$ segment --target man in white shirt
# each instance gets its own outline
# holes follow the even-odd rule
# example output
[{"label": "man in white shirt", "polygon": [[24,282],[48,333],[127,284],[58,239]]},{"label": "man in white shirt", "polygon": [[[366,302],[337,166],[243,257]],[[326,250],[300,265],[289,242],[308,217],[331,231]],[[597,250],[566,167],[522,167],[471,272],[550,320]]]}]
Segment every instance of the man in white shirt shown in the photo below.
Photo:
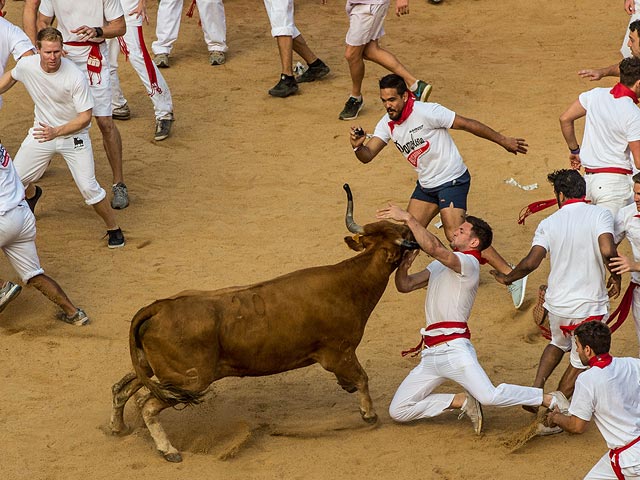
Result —
[{"label": "man in white shirt", "polygon": [[[102,135],[103,144],[112,172],[113,181],[111,207],[115,209],[127,208],[129,202],[127,186],[124,182],[122,159],[122,142],[120,134],[113,120],[111,100],[112,94],[109,72],[108,49],[104,39],[125,35],[126,29],[123,10],[119,0],[83,0],[79,2],[75,0],[28,0],[32,2],[40,2],[37,20],[37,30],[52,25],[55,17],[59,29],[62,33],[65,45],[66,58],[70,59],[86,74],[95,102],[93,113]],[[27,195],[31,198],[31,192],[27,190]],[[25,16],[30,11],[25,8]]]},{"label": "man in white shirt", "polygon": [[92,148],[88,130],[92,114],[93,100],[84,74],[69,60],[62,58],[63,43],[61,33],[52,27],[48,27],[38,32],[37,43],[39,55],[23,58],[16,65],[14,69],[0,77],[0,93],[4,93],[19,81],[24,84],[34,103],[34,123],[16,156],[15,166],[23,184],[29,186],[41,178],[54,155],[58,153],[63,156],[86,203],[91,206],[106,224],[109,248],[124,247],[125,239],[115,220],[115,214],[106,201],[106,194],[96,180]]},{"label": "man in white shirt", "polygon": [[[483,420],[481,405],[491,405],[503,407],[517,405],[540,406],[553,406],[559,402],[560,409],[568,406],[567,400],[558,393],[543,395],[543,389],[506,384],[495,387],[479,363],[473,346],[470,341],[468,322],[479,285],[480,253],[490,246],[492,239],[492,230],[487,223],[475,217],[467,216],[465,221],[453,234],[450,245],[453,251],[448,249],[410,214],[396,206],[391,205],[377,212],[378,219],[391,219],[405,223],[411,230],[421,249],[435,259],[425,270],[412,274],[407,273],[417,254],[417,250],[406,252],[395,274],[395,283],[399,291],[406,293],[429,286],[425,303],[426,327],[421,330],[422,340],[419,346],[412,350],[416,352],[423,346],[420,364],[413,369],[398,388],[390,405],[389,412],[394,420],[402,422],[435,417],[450,409],[459,409],[471,419],[476,435],[481,433]],[[434,389],[446,380],[453,380],[467,391],[454,394],[433,394]]]},{"label": "man in white shirt", "polygon": [[[640,288],[637,288],[640,283],[640,174],[635,174],[632,178],[634,182],[633,190],[634,194],[634,203],[620,209],[617,214],[614,220],[614,239],[617,245],[626,237],[631,246],[633,257],[631,258],[623,255],[613,258],[610,264],[612,271],[618,274],[631,272],[631,280],[627,291],[621,302],[621,305],[630,296],[631,304],[639,346],[640,344]],[[629,314],[627,309],[622,315]]]},{"label": "man in white shirt", "polygon": [[[0,246],[15,270],[20,276],[23,282],[34,287],[63,310],[57,315],[60,320],[73,325],[80,326],[87,324],[89,319],[83,310],[75,306],[54,279],[45,275],[39,261],[35,243],[36,234],[35,219],[25,200],[24,189],[16,172],[11,159],[4,147],[0,143]],[[9,281],[5,282],[0,281],[0,313],[4,310],[10,302],[16,298],[21,290],[20,286]]]},{"label": "man in white shirt", "polygon": [[[380,96],[387,113],[378,123],[370,140],[365,144],[366,132],[359,126],[351,128],[350,142],[357,159],[363,163],[370,163],[391,140],[418,174],[418,182],[406,209],[426,228],[435,216],[440,214],[447,239],[451,242],[453,233],[464,221],[467,208],[467,199],[471,178],[466,166],[450,134],[449,129],[463,130],[496,143],[515,155],[527,153],[527,145],[524,139],[507,137],[476,120],[463,117],[439,104],[416,102],[414,95],[410,93],[403,78],[395,74],[389,74],[380,80]],[[493,247],[488,247],[483,256],[494,268],[506,274],[511,271],[511,267]],[[514,304],[518,309],[524,300],[525,279],[510,286]]]},{"label": "man in white shirt", "polygon": [[640,358],[612,357],[610,353],[611,334],[607,326],[599,322],[589,322],[581,325],[575,330],[577,352],[584,367],[591,367],[578,377],[573,397],[567,415],[554,409],[548,415],[548,421],[571,433],[583,433],[591,419],[593,418],[609,449],[586,475],[585,480],[610,480],[640,479],[640,401]]},{"label": "man in white shirt", "polygon": [[[640,92],[640,59],[633,57],[624,59],[620,64],[620,82],[612,88],[596,88],[581,94],[560,117],[561,130],[570,151],[569,157],[571,168],[578,169],[584,167],[587,186],[586,198],[595,204],[601,205],[609,209],[615,217],[619,208],[632,203],[632,185],[631,178],[633,167],[640,168],[640,110],[637,106]],[[582,145],[578,144],[575,132],[575,121],[586,116]]]},{"label": "man in white shirt", "polygon": [[584,178],[575,170],[558,170],[548,175],[548,180],[552,183],[559,210],[539,223],[536,230],[530,251],[508,275],[492,271],[496,280],[503,284],[508,284],[536,270],[546,256],[550,254],[550,270],[544,306],[549,313],[551,340],[542,354],[533,386],[543,388],[546,381],[563,357],[564,353],[571,351],[570,363],[557,388],[569,398],[572,394],[576,377],[584,368],[577,354],[572,333],[576,326],[584,322],[597,319],[603,321],[608,317],[609,296],[618,297],[620,290],[620,276],[612,272],[609,282],[605,284],[605,267],[617,254],[613,236],[613,217],[608,209],[585,202],[586,187]]}]

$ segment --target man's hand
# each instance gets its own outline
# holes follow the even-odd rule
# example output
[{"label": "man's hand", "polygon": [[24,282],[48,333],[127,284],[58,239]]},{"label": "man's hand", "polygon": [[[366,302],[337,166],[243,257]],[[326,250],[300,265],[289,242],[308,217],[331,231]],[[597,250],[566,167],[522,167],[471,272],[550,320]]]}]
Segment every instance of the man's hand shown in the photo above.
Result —
[{"label": "man's hand", "polygon": [[59,128],[52,127],[41,122],[39,122],[40,127],[35,127],[33,130],[33,137],[39,141],[39,143],[43,143],[55,139],[58,135]]},{"label": "man's hand", "polygon": [[352,126],[350,130],[350,141],[352,148],[356,148],[363,145],[365,141],[366,137],[366,132],[359,126]]},{"label": "man's hand", "polygon": [[517,155],[519,153],[526,154],[528,150],[528,145],[525,139],[521,138],[505,137],[505,141],[501,145],[509,152]]},{"label": "man's hand", "polygon": [[396,8],[395,12],[397,16],[406,15],[404,14],[409,14],[409,4],[408,0],[396,0]]},{"label": "man's hand", "polygon": [[582,167],[581,163],[580,156],[579,154],[570,154],[569,156],[570,164],[570,168],[574,170],[578,170]]},{"label": "man's hand", "polygon": [[496,270],[490,270],[490,274],[494,277],[497,282],[503,285],[509,285],[511,284],[506,282],[506,275]]},{"label": "man's hand", "polygon": [[403,255],[401,261],[401,262],[398,268],[402,268],[408,271],[410,267],[413,263],[415,259],[418,255],[420,251],[419,249],[415,250],[406,250]]},{"label": "man's hand", "polygon": [[582,78],[589,79],[587,80],[593,81],[597,81],[603,78],[604,76],[603,72],[599,69],[585,69],[578,71],[578,75]]},{"label": "man's hand", "polygon": [[609,278],[607,282],[607,286],[608,294],[609,298],[615,299],[619,297],[621,290],[621,279],[620,275],[616,274],[612,274]]},{"label": "man's hand", "polygon": [[625,0],[624,4],[624,8],[625,12],[629,15],[631,15],[635,13],[635,1],[633,0]]},{"label": "man's hand", "polygon": [[84,25],[70,31],[72,33],[76,34],[80,37],[80,41],[94,41],[98,38],[97,33],[95,28]]},{"label": "man's hand", "polygon": [[143,22],[144,22],[148,25],[149,24],[149,20],[147,14],[146,8],[146,4],[145,0],[140,0],[136,8],[129,12],[129,16],[135,16],[136,19],[141,18]]},{"label": "man's hand", "polygon": [[639,271],[640,265],[634,261],[623,255],[619,255],[621,256],[611,258],[609,265],[610,270],[615,273],[618,274],[635,271]]},{"label": "man's hand", "polygon": [[390,203],[389,202],[389,206],[385,208],[377,210],[376,215],[376,219],[391,219],[400,222],[407,222],[411,218],[411,214],[399,207]]}]

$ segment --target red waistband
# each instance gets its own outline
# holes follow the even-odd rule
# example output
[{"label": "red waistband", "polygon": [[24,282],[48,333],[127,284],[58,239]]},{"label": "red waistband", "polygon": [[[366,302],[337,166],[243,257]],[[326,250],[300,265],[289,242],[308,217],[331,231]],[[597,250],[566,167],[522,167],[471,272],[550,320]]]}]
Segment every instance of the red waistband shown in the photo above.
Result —
[{"label": "red waistband", "polygon": [[619,455],[624,451],[639,442],[640,442],[640,436],[635,439],[629,443],[621,447],[616,448],[609,450],[609,455],[612,468],[618,480],[625,480],[622,470],[619,464]]},{"label": "red waistband", "polygon": [[446,322],[439,322],[429,325],[425,330],[427,331],[444,328],[452,328],[463,329],[464,331],[459,333],[445,334],[433,336],[423,335],[423,344],[428,347],[432,347],[439,344],[459,338],[470,338],[470,333],[467,322],[444,321]]},{"label": "red waistband", "polygon": [[98,45],[105,42],[105,40],[102,40],[98,42],[82,41],[84,42],[76,41],[64,42],[65,45],[76,46],[87,46],[92,47],[90,46]]},{"label": "red waistband", "polygon": [[561,325],[560,328],[564,335],[567,336],[571,335],[574,330],[579,326],[585,323],[592,321],[602,321],[605,315],[595,315],[588,317],[582,321],[576,324],[570,325]]},{"label": "red waistband", "polygon": [[621,174],[626,175],[630,175],[634,172],[632,170],[616,167],[589,168],[585,167],[585,173],[590,174],[604,173]]}]

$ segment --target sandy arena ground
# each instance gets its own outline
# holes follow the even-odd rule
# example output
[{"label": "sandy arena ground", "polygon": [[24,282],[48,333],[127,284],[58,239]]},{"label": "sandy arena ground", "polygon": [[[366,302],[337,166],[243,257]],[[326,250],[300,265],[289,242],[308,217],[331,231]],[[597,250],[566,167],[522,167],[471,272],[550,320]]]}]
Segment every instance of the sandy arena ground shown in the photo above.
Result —
[{"label": "sandy arena ground", "polygon": [[[159,456],[133,405],[125,413],[133,433],[121,438],[107,434],[112,384],[130,369],[127,334],[131,317],[142,306],[185,289],[211,289],[257,282],[300,268],[337,262],[354,254],[345,245],[343,182],[350,182],[355,198],[356,220],[363,224],[374,220],[375,210],[390,201],[405,205],[416,181],[414,172],[393,148],[386,149],[371,165],[360,165],[348,147],[348,123],[336,120],[351,85],[342,47],[348,23],[343,2],[298,2],[296,20],[310,45],[333,71],[321,82],[301,85],[299,94],[283,100],[267,96],[279,73],[277,52],[261,1],[227,0],[226,5],[230,51],[226,65],[211,68],[197,20],[184,18],[170,69],[163,70],[173,92],[176,120],[171,138],[154,144],[152,107],[131,67],[123,62],[120,74],[134,117],[118,124],[122,133],[131,206],[117,215],[128,241],[124,250],[108,251],[101,221],[83,202],[63,161],[57,157],[40,183],[45,192],[37,208],[39,253],[44,267],[90,315],[92,324],[79,329],[54,321],[55,307],[30,287],[0,316],[2,383],[0,476],[4,479],[57,480],[132,478],[155,479],[306,479],[365,478],[482,479],[581,479],[607,448],[594,425],[582,437],[568,434],[536,439],[514,454],[502,444],[532,419],[521,408],[485,408],[485,434],[475,437],[467,420],[458,421],[454,412],[410,425],[393,424],[386,411],[392,394],[417,359],[400,357],[400,351],[416,344],[423,319],[424,292],[400,295],[391,284],[371,317],[358,353],[367,373],[380,420],[373,429],[360,420],[356,398],[339,389],[334,377],[317,366],[267,378],[223,379],[202,405],[182,411],[167,410],[160,416],[174,445],[183,452],[183,464],[169,464]],[[453,134],[473,176],[469,210],[493,224],[498,249],[513,262],[526,254],[541,213],[522,226],[515,224],[523,205],[552,196],[544,178],[550,170],[568,166],[567,151],[556,118],[579,93],[595,86],[575,74],[581,68],[615,63],[627,20],[621,1],[577,0],[531,2],[522,0],[446,0],[438,6],[414,0],[409,17],[388,16],[383,43],[412,70],[435,85],[432,100],[508,134],[527,138],[531,153],[515,157],[495,145],[459,131]],[[537,288],[549,272],[547,263],[530,277],[525,306],[516,312],[507,293],[484,268],[471,326],[479,359],[494,382],[531,383],[545,341],[538,335],[531,316]],[[6,95],[0,122],[3,143],[14,156],[32,121],[32,104],[21,85]],[[369,132],[384,112],[379,103],[377,81],[384,69],[368,65],[364,86],[365,106],[358,121]],[[614,336],[614,355],[637,355],[638,348],[631,320]],[[96,125],[92,129],[99,182],[109,186],[110,172]],[[20,25],[22,2],[7,3],[8,19]],[[527,192],[503,183],[511,176],[523,184],[539,183],[540,189]],[[149,45],[153,39],[157,2],[149,1],[151,24],[145,28]],[[7,261],[1,261],[0,277],[18,280]],[[415,262],[424,266],[429,259],[424,254]],[[555,374],[548,386],[553,389],[559,377]]]}]

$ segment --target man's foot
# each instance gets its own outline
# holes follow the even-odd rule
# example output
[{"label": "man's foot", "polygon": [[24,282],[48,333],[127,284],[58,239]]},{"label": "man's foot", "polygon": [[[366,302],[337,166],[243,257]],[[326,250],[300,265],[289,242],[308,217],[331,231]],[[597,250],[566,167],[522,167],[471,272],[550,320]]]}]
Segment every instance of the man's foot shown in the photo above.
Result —
[{"label": "man's foot", "polygon": [[33,197],[29,198],[26,199],[27,202],[29,207],[33,214],[34,212],[35,214],[35,207],[38,201],[42,194],[42,190],[39,186],[35,186],[36,191]]},{"label": "man's foot", "polygon": [[225,64],[226,60],[226,56],[225,52],[221,51],[211,51],[209,55],[209,61],[212,66]]},{"label": "man's foot", "polygon": [[482,431],[483,422],[483,418],[482,409],[480,403],[472,396],[466,391],[466,400],[462,406],[461,411],[459,418],[466,415],[471,421],[473,425],[474,431],[476,435],[480,435]]},{"label": "man's foot", "polygon": [[125,247],[125,239],[123,234],[120,228],[112,230],[107,230],[108,240],[108,248],[112,249],[116,248]]},{"label": "man's foot", "polygon": [[112,118],[118,120],[126,120],[130,119],[131,114],[130,109],[127,102],[123,105],[112,109]]},{"label": "man's foot", "polygon": [[162,68],[169,68],[170,64],[169,63],[169,54],[161,53],[163,54],[159,54],[155,55],[153,61],[157,67]]},{"label": "man's foot", "polygon": [[277,97],[284,98],[294,94],[298,91],[298,86],[296,81],[294,77],[281,74],[280,80],[273,88],[268,91],[269,95]]},{"label": "man's foot", "polygon": [[525,292],[527,281],[528,275],[523,278],[515,281],[510,285],[506,286],[511,294],[514,306],[516,309],[520,308],[524,300],[525,296]]},{"label": "man's foot", "polygon": [[129,205],[128,192],[127,188],[125,184],[120,182],[112,186],[112,190],[113,196],[111,202],[111,207],[114,209],[124,209]]},{"label": "man's foot", "polygon": [[322,61],[318,60],[319,64],[312,66],[310,65],[308,69],[303,72],[300,76],[296,77],[296,80],[298,83],[311,82],[318,80],[324,77],[330,72],[330,68]]},{"label": "man's foot", "polygon": [[161,141],[169,137],[171,131],[173,119],[160,119],[156,120],[156,127],[154,137],[154,141]]},{"label": "man's foot", "polygon": [[77,326],[83,326],[89,323],[89,319],[86,314],[82,309],[78,308],[73,316],[69,316],[63,312],[59,312],[57,315],[58,319],[66,323]]},{"label": "man's foot", "polygon": [[364,104],[363,99],[358,100],[354,97],[350,96],[345,105],[342,111],[340,112],[339,117],[340,120],[351,120],[357,118],[358,115]]},{"label": "man's foot", "polygon": [[9,281],[7,281],[0,290],[0,313],[4,310],[9,303],[19,295],[22,289],[21,286]]},{"label": "man's foot", "polygon": [[418,100],[425,103],[428,99],[432,91],[432,85],[428,83],[418,79],[418,86],[415,92],[413,92]]},{"label": "man's foot", "polygon": [[547,436],[556,434],[564,432],[562,428],[558,426],[551,427],[547,426],[540,422],[537,426],[536,435],[539,436]]}]

